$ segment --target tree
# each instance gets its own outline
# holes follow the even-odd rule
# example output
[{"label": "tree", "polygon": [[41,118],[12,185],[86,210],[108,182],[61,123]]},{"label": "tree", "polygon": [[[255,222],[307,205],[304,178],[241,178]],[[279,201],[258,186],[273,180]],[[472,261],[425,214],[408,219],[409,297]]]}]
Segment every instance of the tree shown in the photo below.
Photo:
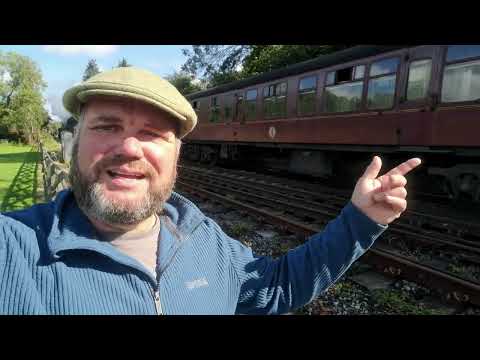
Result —
[{"label": "tree", "polygon": [[83,79],[82,77],[83,81],[85,81],[91,77],[99,73],[100,73],[100,71],[97,64],[95,59],[90,59],[84,72]]},{"label": "tree", "polygon": [[192,45],[192,51],[184,48],[182,51],[187,58],[181,70],[196,77],[199,76],[206,79],[207,87],[217,86],[229,82],[240,79],[241,75],[240,71],[244,58],[250,51],[250,45]]},{"label": "tree", "polygon": [[182,67],[182,70],[194,76],[198,75],[205,79],[208,87],[216,86],[249,77],[258,74],[274,70],[323,55],[344,49],[353,45],[227,45],[193,45],[192,50],[184,49],[181,51],[188,58]]},{"label": "tree", "polygon": [[352,45],[255,45],[251,47],[251,51],[245,58],[243,64],[243,74],[247,77],[281,68],[324,55],[339,51],[351,46]]},{"label": "tree", "polygon": [[25,141],[30,144],[38,139],[41,126],[47,117],[47,113],[43,106],[43,99],[42,92],[46,86],[40,70],[37,66],[30,58],[12,52],[4,54],[0,53],[0,127],[6,130],[10,136],[11,135],[22,138]]},{"label": "tree", "polygon": [[194,92],[199,91],[203,89],[201,83],[195,81],[193,76],[185,72],[179,71],[181,72],[174,72],[172,75],[166,76],[166,80],[168,80],[171,84],[177,88],[180,93],[184,96]]},{"label": "tree", "polygon": [[122,60],[120,60],[117,66],[118,67],[130,67],[131,65],[131,63],[130,65],[124,57],[123,56]]}]

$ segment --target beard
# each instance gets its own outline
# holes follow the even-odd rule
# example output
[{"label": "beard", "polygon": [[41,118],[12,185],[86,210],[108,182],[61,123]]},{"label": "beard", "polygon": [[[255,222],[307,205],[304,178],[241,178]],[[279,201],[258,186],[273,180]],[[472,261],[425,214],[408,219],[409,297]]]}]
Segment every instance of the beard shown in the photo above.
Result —
[{"label": "beard", "polygon": [[[176,169],[176,160],[173,165],[172,174],[169,179],[165,184],[161,184],[158,188],[152,188],[152,183],[155,176],[155,171],[150,165],[138,160],[133,161],[125,157],[121,156],[106,157],[98,162],[93,169],[92,179],[90,179],[80,171],[78,157],[79,142],[77,138],[72,148],[72,157],[69,175],[70,184],[78,205],[86,214],[102,222],[109,224],[121,224],[132,225],[140,222],[148,218],[154,214],[161,214],[165,203],[171,195],[175,182],[177,174]],[[144,196],[140,197],[134,201],[123,201],[110,199],[105,195],[104,188],[105,185],[99,182],[101,171],[109,166],[123,165],[128,164],[129,168],[141,171],[145,174],[145,179],[150,182]]]}]

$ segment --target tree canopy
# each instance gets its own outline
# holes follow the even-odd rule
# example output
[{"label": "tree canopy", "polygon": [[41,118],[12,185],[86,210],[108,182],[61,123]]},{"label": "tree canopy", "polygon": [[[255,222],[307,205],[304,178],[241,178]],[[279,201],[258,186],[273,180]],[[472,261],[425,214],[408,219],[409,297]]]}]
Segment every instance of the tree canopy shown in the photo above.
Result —
[{"label": "tree canopy", "polygon": [[178,89],[181,94],[185,96],[185,95],[202,90],[204,88],[201,83],[194,80],[193,76],[185,72],[179,71],[181,72],[176,72],[171,75],[166,76],[166,81],[167,80]]},{"label": "tree canopy", "polygon": [[120,60],[117,66],[118,67],[129,67],[133,65],[129,64],[125,58],[124,56],[122,59],[123,60]]},{"label": "tree canopy", "polygon": [[95,59],[90,59],[86,67],[82,80],[85,81],[91,77],[99,73],[100,73],[100,71]]},{"label": "tree canopy", "polygon": [[192,50],[186,49],[182,49],[183,53],[187,58],[181,69],[187,73],[194,77],[200,77],[205,80],[206,87],[212,87],[238,80],[287,66],[347,48],[354,45],[193,45]]},{"label": "tree canopy", "polygon": [[5,54],[0,52],[0,125],[3,136],[21,138],[28,143],[32,143],[38,137],[41,126],[48,119],[48,115],[43,106],[44,102],[42,92],[46,86],[39,68],[30,58],[11,52]]}]

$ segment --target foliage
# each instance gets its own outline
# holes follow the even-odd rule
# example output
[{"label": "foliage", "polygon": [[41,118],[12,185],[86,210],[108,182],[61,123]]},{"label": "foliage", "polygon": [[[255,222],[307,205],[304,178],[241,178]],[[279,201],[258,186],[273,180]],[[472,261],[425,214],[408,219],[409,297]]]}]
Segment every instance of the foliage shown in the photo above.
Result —
[{"label": "foliage", "polygon": [[171,84],[175,86],[180,93],[185,96],[185,95],[202,90],[202,85],[197,82],[195,82],[193,77],[185,72],[181,71],[180,72],[176,72],[171,75],[167,76],[166,78]]},{"label": "foliage", "polygon": [[438,309],[429,309],[419,303],[416,303],[415,299],[408,295],[399,291],[378,289],[373,291],[373,298],[378,305],[384,311],[388,313],[407,315],[446,315],[445,311]]},{"label": "foliage", "polygon": [[57,152],[61,151],[61,146],[60,142],[57,141],[57,138],[48,133],[43,132],[40,137],[40,139],[43,145],[45,150],[49,152]]},{"label": "foliage", "polygon": [[193,45],[192,50],[182,49],[183,54],[188,58],[182,67],[182,71],[190,74],[195,77],[199,75],[207,80],[207,87],[215,86],[242,78],[240,71],[243,59],[250,51],[250,45]]},{"label": "foliage", "polygon": [[4,54],[0,52],[0,131],[8,138],[18,138],[30,144],[34,142],[38,138],[41,126],[47,121],[48,116],[43,106],[43,101],[42,92],[46,86],[40,70],[37,66],[30,58],[11,52]]},{"label": "foliage", "polygon": [[99,73],[100,73],[100,71],[95,59],[90,59],[86,67],[82,80],[85,81],[91,77]]},{"label": "foliage", "polygon": [[229,235],[234,238],[241,238],[245,236],[250,232],[252,231],[252,226],[244,223],[239,222],[237,223],[233,223],[229,228]]},{"label": "foliage", "polygon": [[353,45],[193,45],[192,50],[184,49],[182,50],[187,59],[181,69],[193,76],[199,76],[205,79],[208,87],[212,87],[249,77],[258,74],[274,70],[323,55],[344,49]]},{"label": "foliage", "polygon": [[118,67],[128,67],[132,66],[132,65],[128,63],[126,59],[123,56],[122,60],[120,60],[117,66]]},{"label": "foliage", "polygon": [[250,76],[262,73],[267,72],[294,64],[300,62],[312,59],[322,55],[329,54],[346,48],[352,45],[256,45],[251,47],[251,52],[245,59],[243,63],[243,74]]}]

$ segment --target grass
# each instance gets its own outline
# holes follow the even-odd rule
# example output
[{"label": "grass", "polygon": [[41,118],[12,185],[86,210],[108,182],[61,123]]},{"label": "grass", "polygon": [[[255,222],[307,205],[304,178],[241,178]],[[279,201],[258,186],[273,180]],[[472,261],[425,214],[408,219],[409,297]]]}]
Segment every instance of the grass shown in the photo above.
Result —
[{"label": "grass", "polygon": [[383,312],[392,314],[405,315],[446,315],[447,313],[440,309],[433,309],[427,308],[408,295],[400,291],[394,290],[382,290],[374,290],[373,297],[377,305]]},{"label": "grass", "polygon": [[21,209],[31,206],[35,203],[37,187],[37,177],[39,154],[29,146],[4,143],[0,143],[0,211],[4,212]]},{"label": "grass", "polygon": [[231,225],[229,231],[229,235],[232,237],[236,238],[240,238],[247,235],[251,230],[252,232],[252,227],[249,225],[244,224],[244,223],[239,222]]}]

